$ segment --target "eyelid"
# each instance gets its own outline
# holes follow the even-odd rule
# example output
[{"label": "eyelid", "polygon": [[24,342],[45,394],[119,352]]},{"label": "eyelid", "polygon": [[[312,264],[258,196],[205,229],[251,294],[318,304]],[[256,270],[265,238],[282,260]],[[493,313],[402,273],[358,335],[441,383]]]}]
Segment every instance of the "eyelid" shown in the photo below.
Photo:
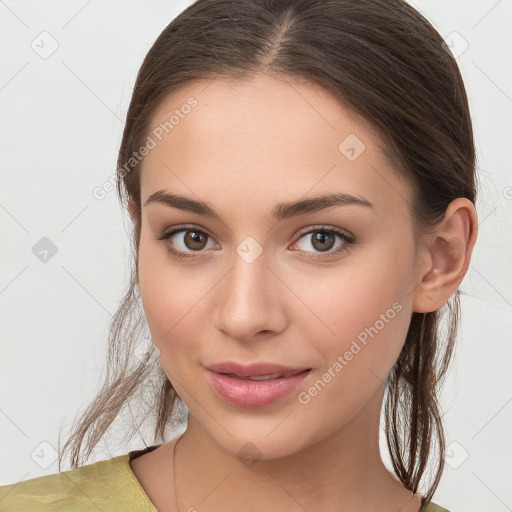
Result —
[{"label": "eyelid", "polygon": [[[346,230],[332,225],[321,224],[317,225],[313,225],[303,229],[298,232],[296,238],[300,238],[303,236],[312,232],[321,230],[338,232],[344,235],[348,238],[355,240],[357,238]],[[177,224],[168,229],[163,231],[161,235],[154,236],[156,239],[160,240],[182,230],[199,228],[197,230],[202,232],[210,237],[210,238],[215,239],[215,237],[209,233],[209,231],[201,226],[196,224],[192,225],[188,224]]]},{"label": "eyelid", "polygon": [[317,225],[309,226],[300,231],[297,236],[299,239],[303,236],[312,232],[319,231],[332,231],[341,234],[350,239],[355,241],[355,237],[351,233],[346,230],[332,225],[321,224]]},{"label": "eyelid", "polygon": [[210,234],[208,230],[197,224],[178,224],[172,226],[161,233],[162,234],[155,237],[158,239],[162,239],[163,237],[167,237],[180,231],[191,230],[196,229],[201,232],[208,235],[210,238],[214,239],[214,237]]}]

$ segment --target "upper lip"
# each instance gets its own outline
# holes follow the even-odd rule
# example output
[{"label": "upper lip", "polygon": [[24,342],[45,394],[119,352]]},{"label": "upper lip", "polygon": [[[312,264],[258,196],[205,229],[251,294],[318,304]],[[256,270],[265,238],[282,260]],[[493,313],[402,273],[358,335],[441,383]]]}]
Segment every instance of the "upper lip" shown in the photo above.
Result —
[{"label": "upper lip", "polygon": [[294,374],[311,369],[304,367],[288,367],[267,362],[254,363],[245,365],[234,362],[228,361],[219,363],[207,365],[207,369],[217,373],[231,373],[241,377],[245,377],[260,376],[278,374]]}]

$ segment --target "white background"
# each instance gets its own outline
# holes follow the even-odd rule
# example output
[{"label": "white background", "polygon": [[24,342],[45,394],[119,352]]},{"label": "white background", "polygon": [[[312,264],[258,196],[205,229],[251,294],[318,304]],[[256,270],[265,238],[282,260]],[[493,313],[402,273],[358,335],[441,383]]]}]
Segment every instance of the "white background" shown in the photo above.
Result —
[{"label": "white background", "polygon": [[[93,188],[104,183],[114,173],[123,124],[137,71],[151,44],[174,16],[192,2],[178,1],[49,1],[0,1],[0,43],[3,50],[0,66],[1,187],[0,192],[1,259],[0,276],[0,485],[58,472],[57,461],[43,469],[30,455],[45,442],[57,449],[59,430],[65,431],[77,412],[94,397],[103,363],[109,322],[123,294],[128,280],[129,218],[120,208],[114,190],[101,201],[92,197]],[[471,267],[462,284],[462,323],[454,363],[442,396],[449,460],[434,501],[455,512],[512,511],[512,384],[510,331],[512,327],[512,173],[510,168],[512,136],[511,0],[425,1],[410,2],[432,21],[442,36],[454,41],[456,52],[465,49],[457,59],[464,77],[472,111],[478,154],[480,185],[477,204],[480,232]],[[30,46],[45,30],[59,43],[56,51],[44,60]],[[49,237],[58,251],[46,264],[36,258],[31,249],[43,237]],[[145,446],[139,437],[97,459],[106,458]]]}]

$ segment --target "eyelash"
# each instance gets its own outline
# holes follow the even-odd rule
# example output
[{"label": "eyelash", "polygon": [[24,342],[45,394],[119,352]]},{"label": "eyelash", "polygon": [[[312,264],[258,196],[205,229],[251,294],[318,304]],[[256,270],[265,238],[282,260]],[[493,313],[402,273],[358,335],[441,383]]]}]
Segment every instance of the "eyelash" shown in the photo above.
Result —
[{"label": "eyelash", "polygon": [[[328,258],[339,254],[348,250],[350,246],[355,244],[357,240],[336,228],[329,226],[319,226],[300,233],[299,234],[298,240],[307,235],[317,232],[333,233],[337,235],[342,239],[343,243],[340,247],[335,250],[330,250],[333,252],[320,253],[314,256],[306,256],[309,258],[319,260]],[[189,231],[194,231],[212,238],[205,231],[198,229],[194,226],[182,226],[180,225],[168,232],[164,232],[155,236],[156,240],[165,242],[178,233]],[[166,245],[167,251],[177,258],[194,259],[203,256],[201,252],[195,251],[199,254],[181,252],[174,249],[168,245]]]}]

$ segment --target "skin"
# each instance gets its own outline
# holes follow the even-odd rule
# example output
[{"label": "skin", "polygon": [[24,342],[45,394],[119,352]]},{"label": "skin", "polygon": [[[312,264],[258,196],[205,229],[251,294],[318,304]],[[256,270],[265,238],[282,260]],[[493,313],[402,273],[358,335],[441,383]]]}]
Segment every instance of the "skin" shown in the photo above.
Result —
[{"label": "skin", "polygon": [[[133,223],[142,223],[139,253],[139,278],[141,295],[151,334],[166,374],[189,410],[188,426],[176,452],[177,490],[180,510],[219,511],[340,511],[374,510],[411,512],[420,509],[420,495],[413,496],[384,466],[379,449],[379,422],[385,381],[403,346],[412,312],[436,311],[452,296],[466,273],[477,234],[477,216],[472,202],[462,198],[453,201],[435,233],[425,236],[420,256],[415,257],[412,220],[409,209],[413,191],[382,151],[382,143],[369,125],[342,106],[329,93],[313,85],[260,74],[244,82],[221,81],[197,82],[167,97],[152,120],[152,127],[169,119],[170,114],[193,96],[199,103],[145,158],[141,178],[142,211],[140,220],[130,204]],[[210,387],[203,365],[229,360],[241,362],[265,361],[314,369],[304,383],[287,397],[260,409],[238,408],[223,401]],[[132,468],[153,503],[162,511],[175,511],[171,441],[132,462]],[[355,205],[339,206],[277,222],[269,214],[277,203],[313,197],[328,192],[343,192],[365,198],[374,208]],[[307,405],[296,398],[320,378],[366,327],[373,326],[396,302],[402,307]],[[159,189],[208,202],[223,218],[219,220],[155,203],[144,206],[147,197]],[[326,224],[356,237],[357,242],[336,255],[334,251],[344,243],[338,236],[323,261],[309,256],[325,255],[305,232]],[[176,259],[166,249],[170,245],[187,254],[199,252],[185,243],[183,231],[165,242],[154,238],[178,223],[207,234],[196,260]],[[350,134],[356,134],[367,148],[352,162],[337,147]],[[250,235],[263,251],[251,264],[237,254],[237,246]],[[250,441],[262,454],[250,468],[236,454]]]}]

